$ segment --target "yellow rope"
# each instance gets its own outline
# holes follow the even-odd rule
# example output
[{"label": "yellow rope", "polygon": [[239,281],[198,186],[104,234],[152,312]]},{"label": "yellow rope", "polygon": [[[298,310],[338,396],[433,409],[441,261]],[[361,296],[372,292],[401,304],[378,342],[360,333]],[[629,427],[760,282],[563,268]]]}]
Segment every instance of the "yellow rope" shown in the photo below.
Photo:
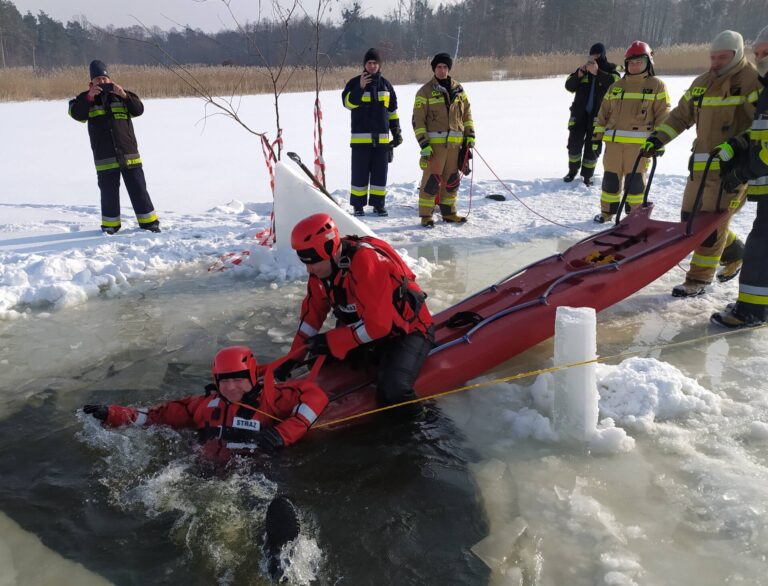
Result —
[{"label": "yellow rope", "polygon": [[397,408],[402,406],[440,398],[446,396],[474,389],[492,386],[497,384],[576,367],[639,355],[654,351],[667,349],[741,333],[757,330],[768,327],[768,323],[762,325],[713,334],[679,342],[650,347],[631,352],[626,352],[604,357],[597,357],[593,359],[525,372],[456,388],[426,397],[422,397],[378,408],[313,426],[313,429],[328,427],[356,419]]}]

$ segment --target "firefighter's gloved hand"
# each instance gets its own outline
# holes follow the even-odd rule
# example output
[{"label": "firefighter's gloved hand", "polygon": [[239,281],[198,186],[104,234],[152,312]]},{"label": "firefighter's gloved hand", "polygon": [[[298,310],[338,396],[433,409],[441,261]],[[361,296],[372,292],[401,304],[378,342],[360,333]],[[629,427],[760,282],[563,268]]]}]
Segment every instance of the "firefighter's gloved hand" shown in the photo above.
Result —
[{"label": "firefighter's gloved hand", "polygon": [[296,367],[300,365],[300,362],[292,359],[288,359],[273,370],[273,375],[276,381],[284,381],[290,378],[291,373]]},{"label": "firefighter's gloved hand", "polygon": [[428,158],[432,157],[433,151],[431,145],[427,145],[427,146],[422,148],[420,152],[421,157]]},{"label": "firefighter's gloved hand", "polygon": [[465,139],[467,147],[471,149],[475,147],[475,143],[476,141],[474,136],[466,136]]},{"label": "firefighter's gloved hand", "polygon": [[394,159],[394,147],[392,146],[389,147],[387,155],[388,163],[392,163]]},{"label": "firefighter's gloved hand", "polygon": [[734,139],[730,139],[718,145],[712,150],[710,154],[718,157],[720,161],[720,175],[722,179],[733,170],[735,163],[735,158],[739,150],[739,145]]},{"label": "firefighter's gloved hand", "polygon": [[254,441],[263,451],[269,454],[273,454],[277,451],[285,446],[285,444],[281,436],[275,429],[270,427],[265,429],[257,434]]},{"label": "firefighter's gloved hand", "polygon": [[108,405],[98,404],[89,404],[83,406],[83,413],[91,415],[95,418],[101,421],[105,421],[108,417],[109,413],[109,409]]},{"label": "firefighter's gloved hand", "polygon": [[331,351],[328,343],[326,333],[315,335],[307,339],[307,348],[310,354],[315,356],[324,355],[331,355]]},{"label": "firefighter's gloved hand", "polygon": [[595,156],[595,158],[599,157],[602,151],[602,141],[600,140],[596,140],[592,141],[592,149],[593,153]]},{"label": "firefighter's gloved hand", "polygon": [[392,144],[393,148],[398,147],[403,141],[401,128],[397,127],[391,129],[392,137]]},{"label": "firefighter's gloved hand", "polygon": [[737,192],[742,185],[747,182],[748,179],[737,169],[733,169],[722,177],[722,184],[724,191],[731,193]]},{"label": "firefighter's gloved hand", "polygon": [[641,149],[642,156],[647,157],[662,156],[664,152],[664,147],[660,140],[655,136],[651,135],[642,146]]}]

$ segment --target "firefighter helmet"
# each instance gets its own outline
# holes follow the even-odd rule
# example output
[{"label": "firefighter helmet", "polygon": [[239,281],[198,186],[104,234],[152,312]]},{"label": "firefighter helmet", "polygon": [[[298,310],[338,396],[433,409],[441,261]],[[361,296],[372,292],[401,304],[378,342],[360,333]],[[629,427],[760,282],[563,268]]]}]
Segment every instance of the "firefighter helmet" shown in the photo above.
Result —
[{"label": "firefighter helmet", "polygon": [[220,380],[228,378],[248,378],[255,387],[257,383],[257,361],[250,348],[243,346],[231,346],[221,350],[215,355],[212,366],[212,372],[214,380],[217,384]]},{"label": "firefighter helmet", "polygon": [[293,229],[291,236],[291,246],[297,253],[300,260],[306,264],[311,264],[330,259],[335,255],[341,245],[341,238],[335,222],[328,213],[316,213],[300,221]]},{"label": "firefighter helmet", "polygon": [[625,61],[627,61],[633,58],[646,55],[651,63],[653,63],[653,52],[650,46],[646,43],[642,41],[633,41],[627,50],[624,57]]}]

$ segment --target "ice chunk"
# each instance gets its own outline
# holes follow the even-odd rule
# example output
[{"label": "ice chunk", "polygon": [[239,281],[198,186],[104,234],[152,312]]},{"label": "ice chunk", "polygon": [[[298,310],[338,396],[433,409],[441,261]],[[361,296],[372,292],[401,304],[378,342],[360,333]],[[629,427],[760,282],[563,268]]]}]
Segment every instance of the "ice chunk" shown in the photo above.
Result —
[{"label": "ice chunk", "polygon": [[498,529],[479,542],[471,547],[471,551],[489,567],[493,570],[499,570],[502,566],[506,564],[509,557],[512,553],[516,542],[525,531],[528,526],[527,522],[519,516],[510,523]]}]

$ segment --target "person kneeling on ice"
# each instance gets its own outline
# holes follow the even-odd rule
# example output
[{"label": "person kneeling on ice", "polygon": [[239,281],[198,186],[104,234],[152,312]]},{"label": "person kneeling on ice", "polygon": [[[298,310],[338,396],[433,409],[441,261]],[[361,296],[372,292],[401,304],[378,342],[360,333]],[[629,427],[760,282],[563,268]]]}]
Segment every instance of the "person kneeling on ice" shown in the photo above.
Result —
[{"label": "person kneeling on ice", "polygon": [[219,461],[228,459],[232,454],[259,450],[269,453],[296,442],[304,436],[328,403],[328,398],[317,384],[309,380],[288,381],[275,385],[268,370],[263,380],[259,379],[257,360],[247,346],[232,346],[219,351],[214,358],[212,369],[214,383],[206,388],[206,393],[170,401],[148,408],[136,408],[117,405],[84,405],[83,411],[102,421],[105,426],[116,427],[127,425],[168,425],[174,428],[196,429],[206,459]]},{"label": "person kneeling on ice", "polygon": [[[388,243],[373,237],[341,236],[331,215],[319,212],[299,222],[292,231],[291,245],[308,270],[307,293],[302,303],[299,327],[292,346],[292,352],[305,345],[312,355],[327,355],[354,363],[369,349],[368,357],[377,363],[376,383],[378,400],[382,406],[415,399],[413,386],[420,370],[434,344],[433,320],[425,301],[426,295],[415,281],[415,276],[395,250]],[[298,362],[287,361],[275,369],[276,378],[286,377]],[[325,333],[318,333],[327,316],[332,311],[337,320],[336,326]],[[350,352],[360,347],[362,352]]]}]

